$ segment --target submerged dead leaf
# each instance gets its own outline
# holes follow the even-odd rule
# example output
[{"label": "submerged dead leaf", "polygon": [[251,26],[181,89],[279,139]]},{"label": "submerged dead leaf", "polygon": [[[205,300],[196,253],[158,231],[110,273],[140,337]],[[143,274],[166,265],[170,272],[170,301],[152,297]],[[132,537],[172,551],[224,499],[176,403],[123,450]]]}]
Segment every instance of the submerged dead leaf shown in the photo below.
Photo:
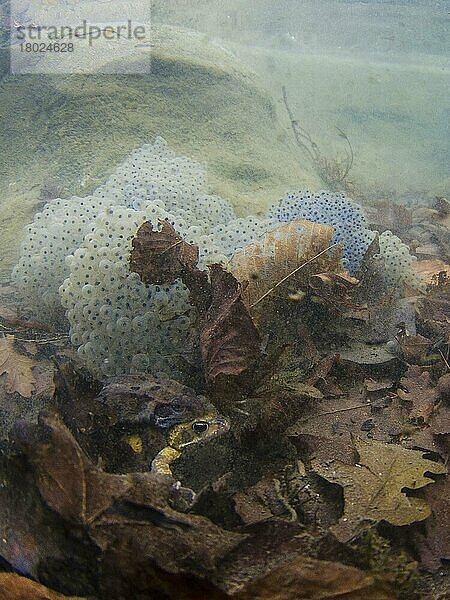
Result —
[{"label": "submerged dead leaf", "polygon": [[359,282],[356,278],[352,277],[346,273],[332,273],[321,273],[310,277],[309,281],[309,285],[318,299],[324,304],[333,309],[337,309],[341,310],[345,308],[354,310],[363,309],[353,302],[351,297],[351,293]]},{"label": "submerged dead leaf", "polygon": [[243,522],[247,525],[262,522],[275,517],[281,518],[290,521],[296,521],[297,517],[296,513],[289,505],[282,495],[280,489],[280,482],[275,479],[266,478],[260,481],[255,485],[242,492],[235,494],[234,501],[236,510]]},{"label": "submerged dead leaf", "polygon": [[425,499],[430,505],[432,513],[424,524],[424,532],[418,533],[414,536],[416,546],[420,555],[422,566],[431,571],[436,571],[442,567],[442,561],[450,561],[450,555],[450,477],[448,474],[446,477],[438,479],[433,485],[426,488],[425,493]]},{"label": "submerged dead leaf", "polygon": [[430,372],[424,371],[418,366],[411,366],[405,375],[400,381],[401,387],[397,391],[397,395],[402,399],[410,403],[412,408],[409,416],[409,420],[414,423],[421,424],[427,424],[433,413],[438,400],[438,392],[431,382]]},{"label": "submerged dead leaf", "polygon": [[355,438],[355,447],[359,456],[359,463],[353,465],[331,460],[327,462],[313,461],[313,470],[328,481],[343,486],[345,503],[344,515],[336,526],[332,528],[340,541],[348,541],[366,527],[383,520],[396,526],[406,525],[426,519],[430,514],[430,508],[427,502],[421,498],[406,495],[405,490],[417,490],[435,481],[424,473],[441,474],[446,473],[446,466],[421,457],[424,453],[407,449],[395,444],[387,444],[372,440],[364,440]]},{"label": "submerged dead leaf", "polygon": [[241,298],[242,290],[241,286],[232,274],[226,271],[219,265],[211,265],[210,274],[213,300],[202,323],[200,337],[201,350],[207,379],[212,380],[219,375],[239,375],[248,369],[256,360],[260,354],[261,341],[260,336]]},{"label": "submerged dead leaf", "polygon": [[7,335],[4,337],[0,338],[0,376],[4,376],[6,391],[9,393],[18,393],[22,396],[27,398],[31,397],[35,384],[35,380],[32,370],[37,364],[34,360],[17,352],[13,335]]},{"label": "submerged dead leaf", "polygon": [[15,573],[0,573],[0,597],[4,600],[83,600],[83,598],[76,596],[66,596],[50,589],[41,584],[21,576]]},{"label": "submerged dead leaf", "polygon": [[93,466],[89,459],[57,416],[49,414],[40,416],[39,425],[17,424],[15,430],[15,436],[20,446],[25,450],[36,473],[39,490],[49,507],[69,521],[86,524],[90,522],[111,504],[112,500],[131,486],[124,478],[104,473]]},{"label": "submerged dead leaf", "polygon": [[320,600],[343,598],[350,600],[392,600],[392,593],[380,583],[375,583],[371,576],[353,567],[327,561],[321,561],[303,556],[274,569],[251,583],[232,597],[238,600]]},{"label": "submerged dead leaf", "polygon": [[154,230],[151,222],[147,221],[141,226],[132,242],[132,249],[130,261],[131,270],[138,273],[145,284],[170,284],[175,282],[183,273],[196,267],[198,260],[198,247],[187,243],[176,232],[171,224],[164,220],[160,231]]},{"label": "submerged dead leaf", "polygon": [[402,357],[408,364],[426,364],[426,359],[432,345],[432,341],[421,335],[406,335],[408,336],[403,336],[398,339]]},{"label": "submerged dead leaf", "polygon": [[416,273],[429,285],[439,285],[439,281],[446,277],[450,277],[450,265],[439,259],[434,259],[430,260],[423,260],[415,262],[413,266]]},{"label": "submerged dead leaf", "polygon": [[[243,301],[248,308],[255,306],[272,288],[276,289],[276,295],[281,295],[287,298],[290,293],[296,293],[300,289],[307,289],[310,278],[319,273],[345,272],[340,261],[340,252],[335,249],[325,252],[332,245],[331,241],[334,231],[330,225],[316,224],[302,219],[298,219],[286,224],[282,224],[266,234],[261,241],[251,244],[235,254],[228,265],[230,270],[240,282],[247,281],[248,285],[243,292]],[[305,263],[304,267],[293,273],[298,268]]]}]

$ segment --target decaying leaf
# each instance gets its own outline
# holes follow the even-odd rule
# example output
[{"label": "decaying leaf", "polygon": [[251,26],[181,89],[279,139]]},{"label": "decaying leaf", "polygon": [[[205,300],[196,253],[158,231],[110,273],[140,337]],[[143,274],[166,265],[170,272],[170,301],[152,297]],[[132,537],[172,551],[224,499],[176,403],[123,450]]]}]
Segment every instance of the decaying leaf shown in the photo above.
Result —
[{"label": "decaying leaf", "polygon": [[[250,308],[258,303],[272,288],[276,289],[276,295],[282,295],[286,297],[290,294],[306,288],[311,277],[319,273],[345,273],[340,261],[340,252],[335,249],[325,252],[332,244],[331,240],[334,230],[330,225],[315,224],[305,220],[298,219],[279,226],[265,235],[261,242],[256,242],[237,252],[232,258],[228,267],[238,280],[242,282],[247,281],[248,285],[243,292],[243,300],[246,306]],[[299,270],[290,276],[296,269]],[[280,285],[281,280],[285,281]]]},{"label": "decaying leaf", "polygon": [[421,335],[406,335],[400,337],[398,341],[403,359],[409,364],[425,364],[429,352],[433,342]]},{"label": "decaying leaf", "polygon": [[241,298],[242,290],[241,286],[232,274],[226,271],[219,265],[211,265],[210,270],[210,275],[213,299],[201,326],[200,341],[206,376],[209,380],[213,380],[219,375],[238,375],[244,372],[253,364],[260,354],[261,341],[260,336]]},{"label": "decaying leaf", "polygon": [[445,274],[437,278],[437,283],[428,287],[426,296],[420,299],[417,308],[419,321],[426,330],[431,332],[436,339],[441,339],[448,344],[450,343],[450,274],[445,272],[440,272]]},{"label": "decaying leaf", "polygon": [[295,560],[287,563],[271,571],[250,584],[232,597],[239,600],[320,600],[344,598],[351,600],[392,600],[392,592],[381,584],[376,584],[371,576],[355,568],[332,562],[315,560],[307,557],[300,557]]},{"label": "decaying leaf", "polygon": [[438,392],[431,382],[431,378],[429,372],[423,370],[418,366],[411,366],[405,375],[400,381],[401,387],[396,391],[399,397],[411,404],[411,411],[409,415],[409,420],[414,423],[423,424],[427,424],[435,409],[438,399]]},{"label": "decaying leaf", "polygon": [[132,243],[133,248],[131,253],[130,264],[131,270],[138,273],[145,284],[171,284],[186,271],[196,267],[198,260],[198,247],[187,243],[176,232],[170,223],[163,221],[160,231],[154,230],[151,222],[146,221],[139,229]]},{"label": "decaying leaf", "polygon": [[339,349],[339,352],[341,360],[364,365],[372,365],[388,363],[395,359],[392,354],[387,350],[385,344],[366,344],[362,342],[354,341],[348,346]]},{"label": "decaying leaf", "polygon": [[49,414],[41,417],[37,426],[17,424],[15,431],[15,438],[27,453],[36,473],[39,490],[49,507],[69,521],[84,524],[89,523],[111,504],[114,497],[119,496],[130,487],[130,483],[123,477],[107,474],[95,468],[57,416]]},{"label": "decaying leaf", "polygon": [[49,589],[41,584],[14,573],[0,573],[0,597],[4,600],[88,600],[77,596],[67,596]]},{"label": "decaying leaf", "polygon": [[138,273],[145,284],[170,284],[180,277],[190,290],[192,302],[196,307],[202,319],[200,325],[200,343],[206,378],[213,381],[219,374],[228,375],[238,375],[247,370],[259,355],[261,342],[259,334],[241,298],[243,288],[231,273],[227,272],[219,265],[211,265],[209,282],[206,272],[198,270],[198,247],[187,243],[178,235],[169,223],[163,222],[161,231],[154,231],[151,223],[147,222],[142,225],[133,241],[133,247],[130,263],[131,270]]},{"label": "decaying leaf", "polygon": [[309,282],[309,287],[313,290],[316,297],[324,304],[333,309],[337,309],[341,310],[345,308],[355,310],[362,309],[352,301],[351,294],[352,290],[357,286],[359,282],[356,278],[352,277],[346,273],[321,273],[310,277]]},{"label": "decaying leaf", "polygon": [[439,285],[440,280],[450,277],[450,265],[439,259],[433,259],[429,260],[425,260],[417,261],[413,266],[415,271],[427,284],[432,286]]},{"label": "decaying leaf", "polygon": [[137,273],[145,284],[172,284],[180,277],[190,291],[192,304],[196,307],[201,316],[205,313],[211,302],[211,291],[207,273],[197,268],[199,253],[197,245],[187,243],[176,232],[171,224],[164,220],[161,231],[154,230],[151,222],[144,223],[139,229],[132,243],[133,247],[130,259],[130,270]]},{"label": "decaying leaf", "polygon": [[371,378],[364,380],[364,385],[367,392],[375,392],[383,390],[390,389],[393,387],[393,381],[384,378],[375,380]]},{"label": "decaying leaf", "polygon": [[406,495],[405,490],[416,490],[435,482],[424,473],[441,474],[446,473],[446,467],[433,461],[422,458],[423,453],[406,449],[396,444],[387,444],[372,440],[364,440],[355,438],[355,447],[359,456],[359,461],[355,466],[332,460],[327,462],[313,461],[313,470],[328,481],[341,485],[344,490],[345,508],[344,515],[336,526],[332,528],[340,541],[348,541],[368,525],[382,521],[398,526],[405,525],[426,519],[430,514],[430,508],[427,502],[420,498]]},{"label": "decaying leaf", "polygon": [[0,338],[0,376],[4,376],[5,380],[6,391],[9,393],[17,392],[24,397],[31,397],[35,384],[35,380],[32,370],[37,364],[34,360],[17,352],[13,335],[7,335],[4,337]]},{"label": "decaying leaf", "polygon": [[235,508],[242,520],[247,525],[262,522],[275,517],[282,518],[291,521],[296,521],[297,517],[295,512],[289,505],[283,497],[280,491],[280,481],[268,478],[260,481],[255,485],[242,492],[237,493],[234,497]]},{"label": "decaying leaf", "polygon": [[430,505],[432,513],[424,524],[424,532],[418,533],[414,536],[416,546],[420,555],[422,566],[431,571],[436,571],[442,567],[442,561],[450,561],[450,555],[450,475],[445,476],[447,477],[439,478],[432,486],[428,486],[425,491],[425,499]]}]

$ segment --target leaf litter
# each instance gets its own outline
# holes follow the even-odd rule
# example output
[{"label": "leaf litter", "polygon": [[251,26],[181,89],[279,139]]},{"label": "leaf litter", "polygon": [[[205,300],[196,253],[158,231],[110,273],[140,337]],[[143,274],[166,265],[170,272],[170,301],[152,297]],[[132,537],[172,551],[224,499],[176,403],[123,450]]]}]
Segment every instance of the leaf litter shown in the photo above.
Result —
[{"label": "leaf litter", "polygon": [[[169,223],[143,225],[134,240],[129,267],[147,284],[170,284],[180,278],[190,291],[190,301],[195,309],[202,361],[197,372],[198,390],[231,419],[231,432],[207,446],[197,445],[177,461],[173,477],[149,473],[145,448],[136,461],[111,460],[123,451],[117,437],[104,436],[108,429],[125,427],[129,453],[147,444],[138,416],[123,420],[126,398],[138,403],[133,382],[124,380],[116,399],[105,408],[98,393],[103,383],[86,378],[62,340],[46,349],[32,339],[21,342],[15,334],[35,323],[6,310],[0,314],[12,331],[0,340],[4,390],[36,398],[54,395],[53,368],[45,362],[52,353],[67,363],[65,382],[59,365],[54,404],[35,421],[23,418],[14,425],[0,475],[16,493],[3,495],[1,555],[9,569],[32,577],[48,588],[40,593],[97,598],[207,599],[374,598],[411,598],[411,566],[418,557],[423,568],[436,572],[448,558],[448,477],[449,405],[447,280],[431,276],[423,265],[429,284],[427,295],[416,304],[419,331],[396,338],[400,353],[386,352],[386,340],[378,339],[387,320],[379,319],[380,308],[366,299],[368,279],[359,282],[343,270],[338,249],[331,244],[332,228],[302,221],[280,226],[233,257],[228,266],[212,265],[207,272],[198,268],[198,248],[184,241]],[[385,567],[374,570],[369,559],[361,571],[358,553],[364,535],[379,536],[388,549]],[[396,579],[388,564],[399,550],[410,557],[403,577]],[[397,305],[390,297],[382,309],[392,321]],[[175,384],[164,389],[175,402],[180,398]],[[28,477],[18,482],[26,464]],[[190,503],[179,502],[190,491]],[[392,583],[402,580],[399,590]]]}]

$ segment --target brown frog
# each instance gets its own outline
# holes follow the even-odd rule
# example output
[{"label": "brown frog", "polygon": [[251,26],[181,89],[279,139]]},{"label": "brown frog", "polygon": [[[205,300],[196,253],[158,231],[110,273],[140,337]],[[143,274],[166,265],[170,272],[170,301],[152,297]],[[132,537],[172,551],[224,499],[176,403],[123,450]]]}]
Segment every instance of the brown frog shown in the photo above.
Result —
[{"label": "brown frog", "polygon": [[[60,408],[64,409],[66,423],[70,412],[72,424],[67,423],[72,430],[76,428],[79,440],[90,456],[96,459],[105,470],[122,473],[150,469],[156,473],[172,476],[171,465],[185,451],[197,444],[205,443],[229,431],[229,420],[216,412],[215,408],[205,397],[196,394],[194,390],[171,379],[142,373],[117,376],[106,381],[102,387],[98,384],[86,386],[82,398],[73,399],[73,390],[80,389],[79,374],[66,368],[59,373],[63,381],[59,386],[59,396],[63,387],[65,391],[63,401],[59,400]],[[66,402],[72,396],[72,402]]]}]

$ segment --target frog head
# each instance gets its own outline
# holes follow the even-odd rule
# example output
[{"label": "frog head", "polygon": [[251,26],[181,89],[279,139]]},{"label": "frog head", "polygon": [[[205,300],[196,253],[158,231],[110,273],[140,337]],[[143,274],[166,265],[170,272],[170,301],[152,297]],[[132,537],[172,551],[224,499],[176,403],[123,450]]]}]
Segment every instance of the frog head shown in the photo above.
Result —
[{"label": "frog head", "polygon": [[228,420],[223,416],[216,413],[208,413],[199,418],[194,419],[174,426],[170,432],[169,437],[169,445],[176,450],[181,450],[188,446],[204,442],[221,435],[229,430],[230,424]]}]

